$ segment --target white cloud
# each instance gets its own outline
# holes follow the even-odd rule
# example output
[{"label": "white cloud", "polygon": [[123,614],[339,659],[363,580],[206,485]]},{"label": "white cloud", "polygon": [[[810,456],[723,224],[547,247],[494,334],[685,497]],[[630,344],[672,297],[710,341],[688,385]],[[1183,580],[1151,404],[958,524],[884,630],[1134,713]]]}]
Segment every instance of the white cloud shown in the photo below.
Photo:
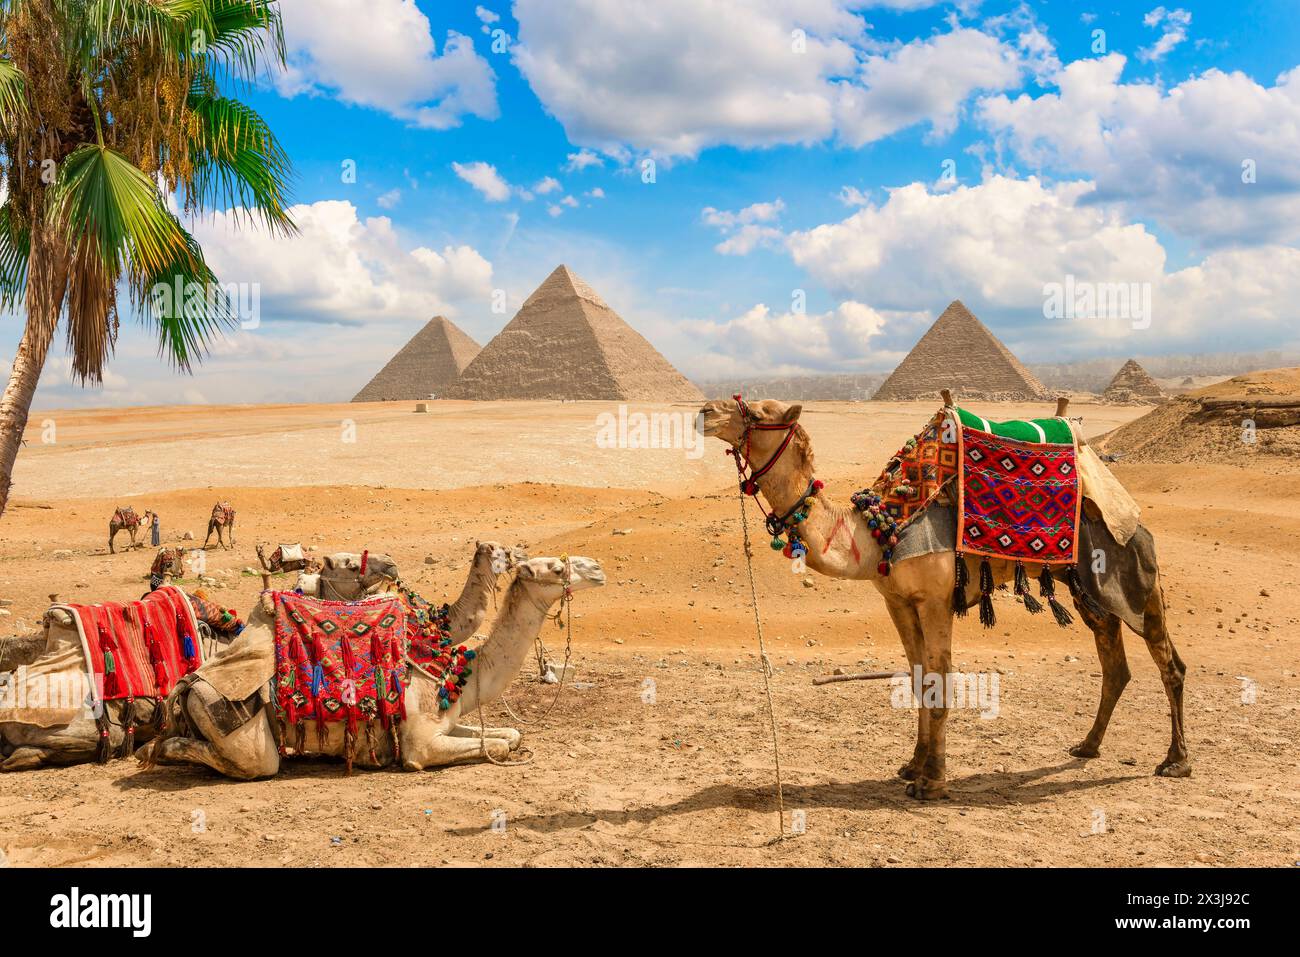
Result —
[{"label": "white cloud", "polygon": [[[865,205],[844,220],[788,235],[787,245],[795,262],[837,295],[864,302],[883,312],[923,309],[929,322],[952,298],[960,298],[981,317],[1003,316],[1000,332],[1014,348],[1019,340],[1031,350],[1048,335],[1062,355],[1078,355],[1108,340],[1133,338],[1152,351],[1202,347],[1208,339],[1220,338],[1225,349],[1277,345],[1279,330],[1288,330],[1300,316],[1300,250],[1280,245],[1212,252],[1200,264],[1168,271],[1165,248],[1143,225],[1124,221],[1115,211],[1093,202],[1092,183],[1070,182],[1049,186],[1032,177],[1023,181],[995,175],[983,183],[937,194],[918,182],[891,190],[885,202]],[[1131,318],[1049,320],[1043,317],[1044,284],[1065,282],[1068,275],[1077,283],[1146,283],[1152,291],[1152,327],[1135,331]],[[925,325],[898,325],[902,338],[886,344],[906,349]]]},{"label": "white cloud", "polygon": [[563,205],[572,208],[577,208],[579,204],[578,200],[571,195],[567,195],[559,201]]},{"label": "white cloud", "polygon": [[571,172],[579,172],[589,167],[603,165],[603,161],[599,155],[587,149],[581,149],[577,152],[568,154],[565,169]]},{"label": "white cloud", "polygon": [[841,137],[852,146],[861,146],[918,123],[929,121],[937,134],[950,133],[956,126],[959,108],[976,90],[998,90],[1019,86],[1021,59],[1015,50],[988,34],[965,27],[927,40],[909,42],[886,55],[868,57],[861,66],[857,83],[840,85],[836,109]]},{"label": "white cloud", "polygon": [[[719,143],[747,147],[823,141],[834,136],[857,146],[916,123],[931,122],[941,133],[952,128],[961,104],[976,90],[1001,90],[1019,83],[1023,56],[1017,49],[979,31],[958,27],[936,37],[889,47],[871,39],[854,0],[719,0],[703,6],[694,0],[662,0],[652,5],[586,0],[560,5],[539,0],[516,0],[514,11],[520,29],[513,59],[549,113],[560,121],[572,143],[625,159],[629,150],[688,157]],[[802,49],[791,34],[803,30]]]},{"label": "white cloud", "polygon": [[512,194],[512,187],[502,178],[493,165],[480,161],[463,164],[455,161],[451,164],[456,175],[469,184],[491,202],[501,202],[509,199]]},{"label": "white cloud", "polygon": [[416,126],[442,130],[458,125],[466,114],[494,120],[498,115],[494,73],[485,59],[477,54],[469,37],[449,30],[439,56],[429,21],[412,0],[376,0],[361,5],[352,0],[281,0],[289,67],[276,83],[285,96],[311,93],[332,95],[342,102],[379,109]]},{"label": "white cloud", "polygon": [[401,198],[402,192],[399,188],[394,188],[382,194],[377,199],[377,204],[382,208],[388,210],[395,208],[399,203]]},{"label": "white cloud", "polygon": [[441,311],[456,316],[463,304],[489,302],[493,266],[470,245],[447,246],[440,250],[405,244],[387,217],[360,219],[354,206],[347,201],[324,201],[291,207],[290,211],[301,231],[289,238],[272,236],[261,227],[241,221],[234,212],[217,214],[194,224],[194,233],[221,282],[259,284],[263,325],[281,320],[332,323],[355,323],[430,316]]},{"label": "white cloud", "polygon": [[549,215],[553,218],[559,217],[563,212],[563,208],[557,204],[548,204],[546,208]]},{"label": "white cloud", "polygon": [[757,304],[740,316],[727,321],[689,320],[681,325],[692,341],[702,348],[693,361],[692,372],[702,378],[757,374],[791,375],[804,373],[865,371],[877,367],[880,359],[873,342],[885,326],[885,318],[875,310],[856,301],[848,300],[824,314],[775,313],[765,304]]},{"label": "white cloud", "polygon": [[560,190],[562,187],[560,182],[553,177],[547,176],[534,185],[533,191],[540,195],[545,195]]},{"label": "white cloud", "polygon": [[781,230],[771,225],[785,208],[784,202],[779,198],[774,201],[755,203],[738,211],[725,211],[710,207],[703,208],[701,218],[704,223],[719,230],[725,238],[714,249],[725,255],[746,255],[759,245],[778,246],[783,236]]},{"label": "white cloud", "polygon": [[[1166,90],[1151,82],[1123,83],[1120,79],[1126,60],[1114,52],[1106,57],[1074,61],[1057,75],[1058,92],[1034,97],[994,95],[980,101],[982,120],[1008,142],[1018,157],[1033,167],[1086,176],[1097,184],[1095,200],[1123,203],[1130,218],[1155,217],[1178,232],[1214,243],[1291,241],[1300,235],[1300,169],[1294,161],[1300,153],[1300,67],[1280,76],[1272,87],[1261,85],[1243,73],[1211,70]],[[1258,182],[1243,183],[1243,162],[1252,161]]]},{"label": "white cloud", "polygon": [[604,191],[601,187],[595,187],[583,194],[594,199],[603,199],[606,195]]},{"label": "white cloud", "polygon": [[479,4],[475,9],[475,14],[483,24],[491,24],[500,21],[500,16],[491,10]]},{"label": "white cloud", "polygon": [[1139,59],[1151,62],[1160,60],[1186,39],[1192,16],[1187,10],[1179,8],[1169,10],[1159,5],[1144,17],[1143,22],[1147,27],[1162,27],[1162,34],[1151,47],[1139,49],[1138,55]]}]

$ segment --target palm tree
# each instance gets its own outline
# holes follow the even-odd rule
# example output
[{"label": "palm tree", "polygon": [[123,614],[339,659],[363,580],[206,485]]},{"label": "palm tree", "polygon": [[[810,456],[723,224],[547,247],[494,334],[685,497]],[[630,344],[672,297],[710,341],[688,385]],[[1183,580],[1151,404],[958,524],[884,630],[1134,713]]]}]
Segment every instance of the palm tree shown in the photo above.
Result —
[{"label": "palm tree", "polygon": [[262,71],[284,68],[284,40],[276,0],[0,0],[0,312],[26,307],[26,325],[0,405],[0,516],[7,504],[15,460],[47,352],[62,319],[76,381],[100,382],[119,329],[119,289],[158,338],[160,355],[179,371],[189,371],[213,338],[234,321],[228,301],[219,295],[156,296],[159,289],[208,290],[218,287],[201,249],[173,208],[198,215],[210,208],[234,208],[237,216],[286,235],[296,230],[286,208],[291,163],[260,115],[222,90],[248,88]]}]

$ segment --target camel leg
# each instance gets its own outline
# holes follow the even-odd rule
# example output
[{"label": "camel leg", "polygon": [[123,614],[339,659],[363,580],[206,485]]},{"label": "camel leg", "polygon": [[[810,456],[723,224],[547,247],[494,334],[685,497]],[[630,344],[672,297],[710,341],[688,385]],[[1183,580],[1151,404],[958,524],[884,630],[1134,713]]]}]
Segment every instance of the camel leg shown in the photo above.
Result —
[{"label": "camel leg", "polygon": [[110,554],[115,554],[114,541],[118,529],[111,527],[108,543]]},{"label": "camel leg", "polygon": [[9,772],[31,770],[41,767],[44,763],[53,753],[50,749],[26,746],[16,748],[9,757],[0,762],[0,772]]},{"label": "camel leg", "polygon": [[1121,620],[1116,616],[1107,614],[1102,620],[1089,615],[1084,607],[1076,602],[1075,606],[1083,621],[1092,629],[1102,670],[1101,696],[1093,725],[1083,741],[1068,750],[1072,756],[1083,758],[1097,757],[1115,706],[1131,677],[1123,644]]},{"label": "camel leg", "polygon": [[[886,598],[886,606],[904,647],[909,664],[909,682],[918,665],[923,665],[924,639],[919,618],[911,606],[900,600]],[[917,739],[912,759],[898,770],[898,777],[910,781],[915,778],[925,763],[929,739],[929,714],[926,709],[917,707],[918,723]]]},{"label": "camel leg", "polygon": [[922,713],[929,712],[928,726],[929,738],[924,762],[917,777],[907,787],[908,795],[921,800],[949,798],[946,782],[946,726],[952,669],[951,650],[953,615],[948,594],[923,599],[916,610],[924,637],[924,661],[927,679],[937,675],[941,680],[941,701],[937,706],[921,708]]},{"label": "camel leg", "polygon": [[1160,672],[1170,706],[1171,726],[1171,741],[1166,758],[1155,770],[1155,775],[1171,777],[1186,777],[1191,775],[1191,766],[1184,735],[1183,691],[1186,668],[1173,645],[1166,627],[1166,611],[1161,588],[1158,583],[1153,589],[1145,610],[1143,636]]},{"label": "camel leg", "polygon": [[210,521],[202,548],[206,549],[213,530],[213,523]]},{"label": "camel leg", "polygon": [[[483,727],[481,736],[489,739],[503,739],[507,741],[511,751],[517,750],[522,740],[522,735],[518,730],[506,727]],[[480,728],[472,725],[457,724],[452,727],[448,733],[454,737],[471,737],[477,740],[480,736]]]},{"label": "camel leg", "polygon": [[417,746],[403,745],[403,765],[406,770],[422,770],[434,767],[475,763],[483,761],[482,747],[486,749],[490,756],[500,761],[508,757],[510,749],[509,743],[503,738],[487,738],[481,745],[478,737],[460,737],[443,734],[436,734],[419,741]]}]

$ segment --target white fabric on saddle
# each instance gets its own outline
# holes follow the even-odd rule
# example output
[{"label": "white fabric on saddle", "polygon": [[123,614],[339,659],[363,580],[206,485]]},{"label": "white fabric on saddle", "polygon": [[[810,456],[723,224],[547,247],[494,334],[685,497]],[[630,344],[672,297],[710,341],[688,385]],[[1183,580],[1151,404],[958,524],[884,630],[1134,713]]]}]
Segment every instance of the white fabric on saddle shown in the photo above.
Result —
[{"label": "white fabric on saddle", "polygon": [[1120,546],[1126,545],[1139,526],[1140,516],[1140,507],[1124,487],[1086,441],[1076,424],[1071,423],[1076,439],[1076,466],[1078,470],[1081,494],[1096,505],[1107,528]]},{"label": "white fabric on saddle", "polygon": [[[0,722],[18,722],[43,728],[66,726],[88,710],[83,697],[93,689],[86,679],[85,653],[75,617],[67,614],[55,615],[51,610],[46,619],[47,646],[45,651],[37,660],[10,673],[10,681],[0,694]],[[71,619],[64,623],[63,616]]]},{"label": "white fabric on saddle", "polygon": [[304,560],[304,552],[301,544],[279,544],[279,549],[282,563],[286,563]]},{"label": "white fabric on saddle", "polygon": [[231,643],[222,655],[206,663],[194,673],[209,684],[224,697],[233,701],[245,700],[274,677],[275,668],[274,651],[274,616],[264,612],[259,601],[249,616],[246,627]]}]

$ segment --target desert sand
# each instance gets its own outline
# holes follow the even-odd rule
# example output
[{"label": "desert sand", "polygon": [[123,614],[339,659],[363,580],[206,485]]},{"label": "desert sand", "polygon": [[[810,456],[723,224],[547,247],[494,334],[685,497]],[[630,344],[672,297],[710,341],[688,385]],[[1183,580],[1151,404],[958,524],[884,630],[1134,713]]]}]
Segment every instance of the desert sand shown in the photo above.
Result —
[{"label": "desert sand", "polygon": [[[778,845],[770,741],[742,551],[733,467],[715,440],[701,450],[598,448],[596,415],[618,409],[606,403],[438,401],[422,416],[406,403],[35,412],[19,462],[13,506],[0,522],[0,637],[34,630],[52,592],[73,602],[134,599],[144,588],[153,549],[107,554],[107,521],[117,503],[160,511],[166,544],[190,530],[201,540],[212,502],[228,498],[238,510],[235,550],[205,553],[218,600],[245,613],[259,593],[254,543],[301,540],[322,550],[385,550],[430,601],[457,594],[475,538],[527,543],[531,555],[579,553],[602,561],[609,585],[577,596],[572,613],[577,680],[540,725],[555,689],[520,676],[507,699],[519,720],[493,706],[487,722],[520,726],[535,760],[525,767],[466,766],[421,773],[390,771],[344,776],[341,764],[297,760],[275,780],[237,784],[198,767],[139,771],[132,760],[0,776],[0,850],[12,864],[120,866],[287,865],[1292,865],[1300,860],[1300,771],[1297,767],[1300,464],[1282,455],[1253,470],[1204,459],[1180,465],[1119,461],[1113,469],[1138,499],[1157,541],[1174,641],[1188,665],[1186,709],[1193,776],[1183,781],[1152,777],[1170,734],[1164,691],[1140,637],[1125,634],[1133,679],[1117,709],[1101,758],[1083,762],[1065,753],[1090,727],[1100,685],[1092,637],[1079,623],[1066,631],[999,598],[999,625],[985,632],[972,617],[958,624],[953,644],[959,669],[1000,673],[1000,713],[990,720],[959,709],[948,723],[950,802],[913,802],[893,773],[912,753],[915,713],[894,707],[883,681],[813,687],[810,678],[836,669],[895,669],[906,659],[873,587],[796,574],[768,549],[751,506],[759,594],[771,653],[787,812],[798,812],[806,831]],[[935,402],[811,403],[803,414],[827,488],[841,501],[873,479],[888,456],[934,412]],[[1086,433],[1096,436],[1138,418],[1150,408],[1078,404]],[[994,418],[1048,413],[1042,404],[990,406]],[[547,628],[546,646],[562,655],[564,633]]]}]

